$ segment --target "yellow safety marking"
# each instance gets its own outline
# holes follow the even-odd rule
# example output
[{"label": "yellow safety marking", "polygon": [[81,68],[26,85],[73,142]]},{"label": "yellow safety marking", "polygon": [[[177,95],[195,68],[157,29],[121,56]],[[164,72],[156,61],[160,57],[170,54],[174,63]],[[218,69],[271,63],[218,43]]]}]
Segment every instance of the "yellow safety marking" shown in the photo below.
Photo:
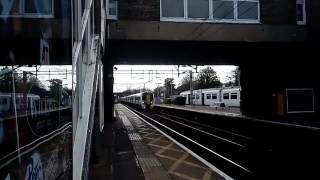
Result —
[{"label": "yellow safety marking", "polygon": [[[157,152],[156,155],[158,154],[162,154],[164,152],[173,145],[172,141],[171,143],[164,147],[162,145],[162,149]],[[151,144],[153,143],[148,143]]]},{"label": "yellow safety marking", "polygon": [[[147,144],[150,146],[157,147],[161,149],[155,153],[156,156],[174,161],[174,162],[169,169],[168,172],[169,173],[184,179],[191,180],[197,180],[196,178],[192,177],[189,176],[175,171],[181,164],[186,164],[194,167],[199,168],[204,170],[204,173],[201,179],[204,180],[210,180],[212,176],[212,171],[210,170],[206,167],[199,164],[196,164],[186,160],[188,156],[189,158],[189,154],[182,150],[177,149],[172,147],[175,143],[167,140],[164,136],[160,134],[156,134],[157,132],[158,131],[147,132],[143,132],[151,129],[140,127],[136,129],[139,131],[137,132],[141,133],[142,138],[144,138],[152,140],[152,141]],[[167,150],[171,150],[172,151],[184,153],[179,159],[169,156],[161,154]],[[165,146],[162,146],[154,143],[159,142],[157,141],[166,142],[171,142],[171,143]],[[118,114],[122,120],[121,116],[125,116],[126,115],[122,111],[118,111]],[[152,134],[159,135],[159,137],[155,138],[149,137],[147,136],[154,135]],[[147,99],[150,98],[148,94]]]},{"label": "yellow safety marking", "polygon": [[184,163],[184,160],[190,155],[186,153],[170,167],[169,172],[171,174],[173,174],[182,178],[189,180],[197,180],[197,179],[186,175],[181,173],[175,172],[176,169],[183,163]]},{"label": "yellow safety marking", "polygon": [[169,172],[174,172],[178,166],[182,163],[183,163],[183,161],[190,155],[186,153],[184,154],[180,157],[181,158],[176,161],[175,162],[171,167],[170,166]]},{"label": "yellow safety marking", "polygon": [[[174,148],[170,148],[172,147],[168,148],[168,150],[170,150],[178,152],[184,152],[184,151]],[[163,146],[155,144],[148,144],[148,145],[161,148],[165,146]]]},{"label": "yellow safety marking", "polygon": [[[196,167],[202,169],[207,170],[207,168],[201,165],[186,161],[183,162],[183,163],[188,165]],[[175,161],[179,160],[173,157],[168,156],[160,154],[156,154],[156,156],[167,159],[174,161]]]},{"label": "yellow safety marking", "polygon": [[209,171],[206,171],[202,178],[202,180],[210,180],[211,178],[212,172],[208,170]]},{"label": "yellow safety marking", "polygon": [[168,173],[173,174],[182,178],[189,180],[198,180],[198,179],[191,177],[181,173],[175,172],[170,172]]},{"label": "yellow safety marking", "polygon": [[162,136],[159,137],[154,139],[150,142],[148,143],[153,143],[163,138]]},{"label": "yellow safety marking", "polygon": [[157,133],[155,132],[141,132],[144,134],[141,136],[146,137],[151,138],[147,136]]}]

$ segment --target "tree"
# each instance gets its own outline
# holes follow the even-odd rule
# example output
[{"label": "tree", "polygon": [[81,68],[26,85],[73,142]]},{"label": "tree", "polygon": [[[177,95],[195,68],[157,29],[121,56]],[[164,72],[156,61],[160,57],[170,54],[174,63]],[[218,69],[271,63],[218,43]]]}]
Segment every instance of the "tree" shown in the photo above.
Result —
[{"label": "tree", "polygon": [[231,71],[227,77],[228,80],[227,81],[226,85],[227,87],[234,86],[240,86],[240,71],[238,66],[235,70]]},{"label": "tree", "polygon": [[163,96],[164,88],[163,86],[160,86],[156,87],[153,91],[154,95],[157,97]]},{"label": "tree", "polygon": [[[48,91],[45,88],[38,79],[34,76],[27,73],[28,72],[18,73],[15,69],[14,72],[14,77],[15,93],[30,93],[38,95],[41,97],[44,97],[49,95]],[[0,92],[12,93],[13,92],[12,79],[12,69],[8,67],[5,67],[0,70]]]},{"label": "tree", "polygon": [[[190,90],[190,74],[186,74],[181,81],[178,87],[177,86],[177,90],[178,94],[179,94],[184,91]],[[199,84],[198,81],[197,82],[196,80],[192,82],[193,88],[193,89],[197,89]]]},{"label": "tree", "polygon": [[197,79],[199,83],[198,87],[199,89],[212,88],[221,87],[222,83],[220,81],[219,77],[218,77],[216,72],[210,67],[208,67],[200,71],[199,75],[198,75]]},{"label": "tree", "polygon": [[62,80],[58,79],[51,79],[50,81],[49,79],[50,85],[50,97],[54,99],[56,102],[60,102],[59,107],[61,104],[62,84]]},{"label": "tree", "polygon": [[12,73],[11,69],[7,68],[9,67],[5,67],[0,70],[0,92],[12,92]]},{"label": "tree", "polygon": [[[0,70],[0,92],[5,92],[9,93],[13,92],[12,79],[12,69],[8,67],[5,67]],[[15,88],[16,92],[20,92],[21,90],[22,82],[22,78],[15,70],[13,72],[14,76],[14,83],[16,87]]]}]

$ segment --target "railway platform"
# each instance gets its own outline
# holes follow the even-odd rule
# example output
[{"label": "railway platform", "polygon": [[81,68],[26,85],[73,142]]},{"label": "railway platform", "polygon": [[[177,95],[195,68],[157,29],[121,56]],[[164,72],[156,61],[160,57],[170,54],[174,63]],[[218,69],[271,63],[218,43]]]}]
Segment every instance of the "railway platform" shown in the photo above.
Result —
[{"label": "railway platform", "polygon": [[[123,142],[118,141],[115,145],[121,146],[128,144],[132,147],[127,147],[126,150],[119,151],[119,148],[115,147],[116,151],[113,156],[118,160],[113,160],[114,167],[114,172],[119,171],[120,165],[126,168],[122,168],[122,173],[113,175],[115,179],[125,179],[128,174],[133,173],[131,177],[136,176],[137,179],[164,180],[180,180],[184,179],[191,180],[199,179],[204,180],[231,179],[229,177],[211,164],[205,161],[204,161],[191,151],[146,121],[141,118],[122,104],[116,104],[115,109],[116,123],[120,124],[122,131],[118,131],[115,137],[122,136]],[[123,133],[127,134],[125,139]],[[125,141],[129,141],[130,143],[126,143]],[[135,163],[132,163],[134,158]]]},{"label": "railway platform", "polygon": [[156,107],[169,108],[183,110],[189,111],[202,113],[209,114],[227,116],[240,117],[242,116],[240,110],[240,108],[236,107],[218,107],[210,106],[192,105],[182,105],[164,104],[155,104],[154,106]]}]

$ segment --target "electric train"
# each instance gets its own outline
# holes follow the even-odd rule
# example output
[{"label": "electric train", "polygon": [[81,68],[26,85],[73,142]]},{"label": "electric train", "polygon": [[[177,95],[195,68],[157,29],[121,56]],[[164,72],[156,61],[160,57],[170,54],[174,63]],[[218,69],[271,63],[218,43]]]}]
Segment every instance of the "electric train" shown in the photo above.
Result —
[{"label": "electric train", "polygon": [[185,91],[180,93],[180,95],[186,98],[186,104],[190,104],[191,100],[193,105],[202,105],[211,106],[222,105],[226,107],[240,107],[240,94],[241,88],[239,87],[230,87],[226,88],[217,88],[203,89],[193,90],[193,96],[191,99],[191,95],[190,91]]},{"label": "electric train", "polygon": [[126,103],[139,105],[142,109],[152,109],[154,102],[154,96],[152,92],[140,92],[142,93],[133,94],[128,96],[122,97],[120,99],[121,102],[125,102]]}]

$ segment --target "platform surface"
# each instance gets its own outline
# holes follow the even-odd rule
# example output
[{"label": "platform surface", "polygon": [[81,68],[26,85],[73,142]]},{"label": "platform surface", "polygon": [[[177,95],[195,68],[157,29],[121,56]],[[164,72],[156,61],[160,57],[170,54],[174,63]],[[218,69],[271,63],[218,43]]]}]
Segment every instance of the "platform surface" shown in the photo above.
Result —
[{"label": "platform surface", "polygon": [[226,116],[239,117],[243,117],[245,116],[241,115],[240,108],[234,107],[218,107],[210,106],[192,105],[182,105],[164,104],[155,104],[154,106],[169,108],[172,108],[184,110],[197,112],[209,114]]},{"label": "platform surface", "polygon": [[174,180],[183,180],[181,179],[194,180],[198,179],[205,180],[211,180],[226,179],[223,175],[218,172],[214,171],[202,162],[186,151],[179,146],[160,132],[151,126],[121,104],[116,104],[115,108],[118,118],[122,121],[132,145],[136,156],[138,166],[142,169],[145,179],[152,180],[156,179],[163,180],[171,179]]}]

